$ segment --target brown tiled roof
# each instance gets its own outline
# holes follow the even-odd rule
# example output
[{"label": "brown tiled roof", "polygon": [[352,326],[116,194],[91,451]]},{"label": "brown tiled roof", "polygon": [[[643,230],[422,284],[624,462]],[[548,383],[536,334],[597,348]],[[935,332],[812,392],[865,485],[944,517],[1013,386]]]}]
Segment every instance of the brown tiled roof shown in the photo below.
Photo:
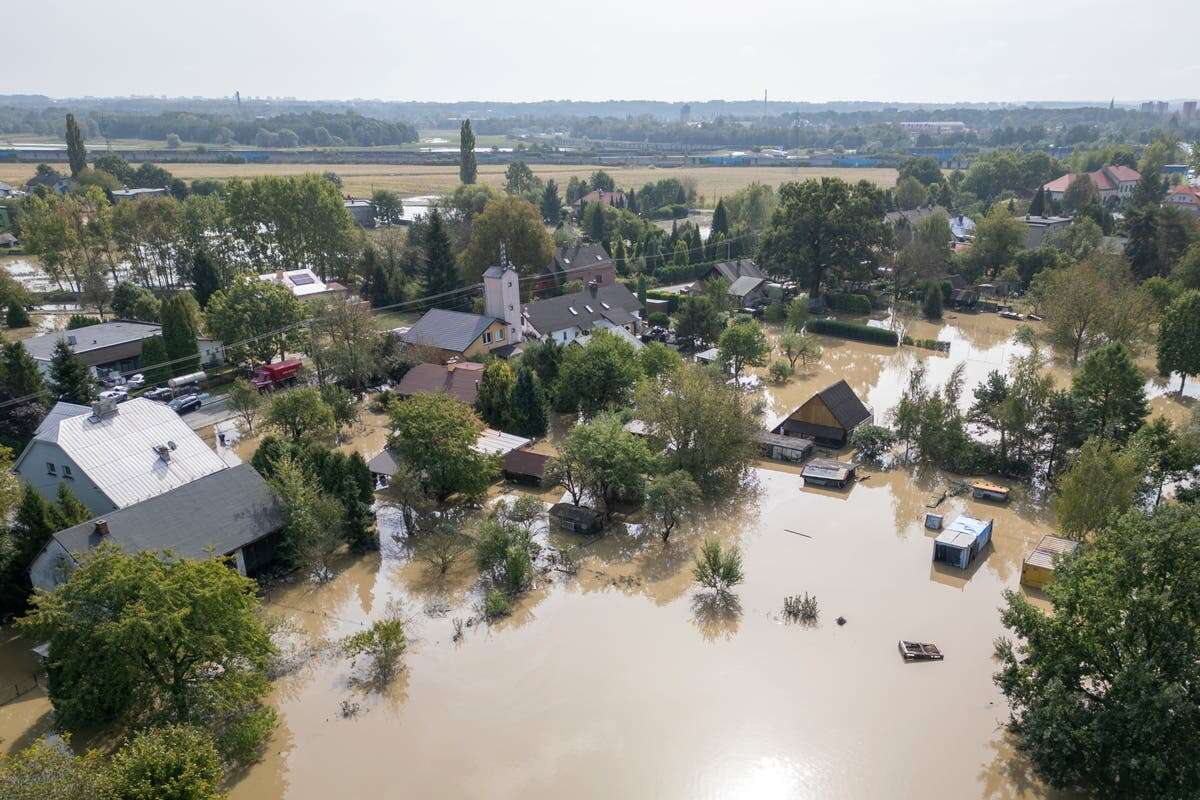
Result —
[{"label": "brown tiled roof", "polygon": [[470,362],[449,366],[427,363],[416,365],[406,373],[396,388],[396,392],[404,397],[419,394],[447,394],[473,406],[478,393],[478,386],[484,365]]},{"label": "brown tiled roof", "polygon": [[544,474],[546,464],[550,456],[543,454],[519,449],[511,451],[504,456],[502,462],[503,473],[533,477],[541,480]]}]

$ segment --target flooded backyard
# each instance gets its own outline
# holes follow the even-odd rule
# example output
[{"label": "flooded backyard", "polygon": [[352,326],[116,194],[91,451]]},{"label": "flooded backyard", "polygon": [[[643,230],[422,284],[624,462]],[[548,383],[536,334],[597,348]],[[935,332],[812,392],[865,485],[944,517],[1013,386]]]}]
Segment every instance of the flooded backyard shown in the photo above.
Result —
[{"label": "flooded backyard", "polygon": [[[993,538],[982,559],[966,572],[931,564],[934,535],[922,525],[927,498],[946,484],[936,471],[868,470],[847,492],[805,489],[795,468],[760,463],[751,484],[663,542],[623,523],[596,539],[543,531],[541,542],[577,555],[578,573],[548,570],[505,620],[469,624],[461,641],[453,641],[454,620],[479,619],[478,573],[465,557],[443,579],[411,556],[382,492],[381,553],[345,560],[325,586],[292,584],[270,594],[268,609],[292,622],[308,642],[332,641],[360,629],[399,601],[410,621],[404,672],[382,692],[361,689],[352,662],[326,649],[276,684],[272,697],[281,721],[263,760],[235,778],[232,800],[315,800],[334,796],[764,798],[954,797],[1011,799],[1057,797],[1039,785],[1004,733],[1006,703],[991,681],[1003,590],[1018,589],[1022,558],[1053,525],[1042,504],[1018,488],[1009,507],[952,496],[937,509],[949,519],[960,513],[996,520]],[[770,416],[782,416],[816,390],[843,376],[882,420],[895,403],[915,359],[928,362],[930,384],[942,383],[959,361],[966,362],[965,405],[976,382],[1026,350],[1011,340],[1016,324],[989,314],[949,319],[940,327],[917,322],[910,334],[951,341],[950,355],[824,339],[823,363],[787,387],[765,387]],[[717,604],[696,589],[690,561],[702,538],[711,535],[742,548],[745,576],[733,603]],[[22,746],[47,728],[49,706],[39,688],[0,708],[0,749]],[[7,699],[2,684],[28,680],[34,664],[23,641],[0,637],[0,700]],[[808,592],[818,598],[821,616],[815,625],[788,623],[782,613],[784,597]],[[899,638],[936,643],[947,656],[943,662],[906,664],[896,652]],[[385,442],[383,417],[365,414],[360,446],[370,458]],[[1159,390],[1152,409],[1180,421],[1191,412],[1187,404]],[[1068,370],[1054,366],[1056,381],[1069,383]],[[249,439],[237,446],[244,457],[253,450]]]}]

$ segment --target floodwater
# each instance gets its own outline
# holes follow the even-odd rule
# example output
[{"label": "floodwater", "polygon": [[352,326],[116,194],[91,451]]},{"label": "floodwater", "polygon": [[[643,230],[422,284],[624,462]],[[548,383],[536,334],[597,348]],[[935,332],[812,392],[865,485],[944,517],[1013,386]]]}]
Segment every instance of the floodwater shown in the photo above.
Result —
[{"label": "floodwater", "polygon": [[[442,578],[411,556],[394,510],[380,511],[381,553],[347,560],[325,585],[292,584],[271,592],[268,608],[293,623],[305,646],[300,668],[277,681],[272,697],[281,719],[264,759],[232,781],[231,800],[317,800],[333,796],[763,798],[953,797],[1010,800],[1059,797],[1040,786],[1003,731],[1007,708],[992,680],[1003,590],[1019,589],[1020,561],[1052,525],[1041,505],[1018,486],[1008,507],[951,496],[937,509],[949,519],[960,513],[995,519],[993,543],[967,572],[931,564],[933,534],[922,526],[926,500],[947,485],[937,471],[869,470],[847,492],[805,489],[794,467],[761,464],[744,492],[698,514],[665,544],[629,522],[591,539],[549,530],[540,541],[576,556],[577,574],[546,568],[509,618],[490,625],[480,620],[481,581],[468,556]],[[763,389],[776,417],[836,378],[845,377],[882,418],[894,404],[913,361],[926,360],[931,384],[943,381],[958,360],[967,362],[966,390],[1017,354],[1010,322],[982,314],[911,332],[952,341],[950,355],[824,339],[825,359],[812,372],[786,387]],[[327,645],[378,618],[396,601],[406,609],[410,645],[401,675],[383,690],[362,685],[360,668]],[[696,588],[690,562],[702,538],[712,535],[742,548],[745,577],[734,602],[720,603]],[[23,745],[48,726],[48,703],[37,690],[0,709],[0,749]],[[820,619],[810,626],[784,621],[783,598],[807,592],[819,599]],[[933,642],[947,655],[944,662],[905,664],[896,651],[901,638]],[[0,641],[0,684],[31,666],[22,641]],[[354,442],[371,456],[385,439],[381,417],[367,414]],[[465,621],[463,639],[453,641],[454,619]],[[541,446],[551,453],[558,426]],[[1179,401],[1159,396],[1158,409]]]}]

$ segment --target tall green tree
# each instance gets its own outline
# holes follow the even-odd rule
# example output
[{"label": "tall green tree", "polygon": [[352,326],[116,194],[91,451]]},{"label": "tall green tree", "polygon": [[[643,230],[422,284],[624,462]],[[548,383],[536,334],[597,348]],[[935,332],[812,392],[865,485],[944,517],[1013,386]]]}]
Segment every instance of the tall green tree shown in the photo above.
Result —
[{"label": "tall green tree", "polygon": [[543,192],[541,202],[541,212],[543,220],[548,224],[556,226],[561,222],[563,206],[557,183],[552,178],[546,182]]},{"label": "tall green tree", "polygon": [[476,183],[477,173],[477,164],[475,152],[475,137],[472,131],[470,119],[466,119],[461,123],[460,134],[460,163],[459,167],[461,183],[469,185]]},{"label": "tall green tree", "polygon": [[427,394],[413,397],[391,407],[391,434],[388,444],[420,475],[424,489],[441,502],[455,493],[469,499],[482,496],[498,471],[495,459],[474,450],[482,424],[471,408],[454,397]]},{"label": "tall green tree", "polygon": [[628,342],[606,331],[596,331],[586,346],[568,348],[562,359],[558,388],[558,411],[576,411],[589,418],[605,410],[615,410],[627,405],[640,374],[639,364],[634,349]]},{"label": "tall green tree", "polygon": [[1168,308],[1160,324],[1157,354],[1157,367],[1161,374],[1179,373],[1181,378],[1179,390],[1182,395],[1187,376],[1200,373],[1200,291],[1190,289],[1174,300]]},{"label": "tall green tree", "polygon": [[752,366],[765,366],[767,359],[771,352],[771,347],[759,323],[755,320],[733,323],[722,332],[719,341],[719,359],[732,369],[735,378],[739,377],[744,368]]},{"label": "tall green tree", "polygon": [[1088,547],[1056,564],[1055,580],[1045,588],[1053,609],[1045,613],[1018,591],[1007,591],[1002,620],[1017,640],[997,643],[1000,670],[994,678],[1008,700],[1011,728],[1040,778],[1053,787],[1104,800],[1135,798],[1189,798],[1200,783],[1200,762],[1192,756],[1200,747],[1200,574],[1193,567],[1200,555],[1200,520],[1191,508],[1166,506],[1147,517],[1132,511],[1099,533]]},{"label": "tall green tree", "polygon": [[453,291],[462,287],[463,283],[453,256],[449,234],[440,211],[435,207],[429,212],[425,241],[424,283],[426,295],[438,295]]},{"label": "tall green tree", "polygon": [[714,212],[711,224],[710,235],[710,243],[718,234],[727,239],[730,237],[730,224],[726,207],[723,199],[719,199]]},{"label": "tall green tree", "polygon": [[169,358],[166,347],[161,336],[153,336],[143,340],[140,367],[148,385],[155,386],[165,385],[172,375],[171,367],[167,365]]},{"label": "tall green tree", "polygon": [[512,414],[512,395],[515,383],[515,378],[512,369],[506,361],[495,359],[486,365],[480,379],[475,407],[481,418],[487,425],[499,430],[508,430],[511,424]]},{"label": "tall green tree", "polygon": [[78,177],[87,167],[87,155],[81,130],[73,114],[67,113],[66,120],[65,140],[67,147],[68,160],[72,177]]},{"label": "tall green tree", "polygon": [[510,410],[512,433],[528,437],[541,437],[547,432],[549,421],[549,403],[541,382],[534,370],[522,363],[516,374],[516,381],[512,391]]},{"label": "tall green tree", "polygon": [[724,316],[720,310],[709,298],[702,296],[685,296],[681,298],[675,317],[675,330],[679,337],[695,337],[705,342],[716,342],[724,326]]},{"label": "tall green tree", "polygon": [[884,227],[884,202],[882,190],[865,180],[852,185],[836,178],[784,183],[779,190],[779,204],[773,214],[762,244],[762,256],[771,271],[806,283],[811,297],[820,297],[828,275],[837,281],[866,277],[888,235]]},{"label": "tall green tree", "polygon": [[2,346],[2,359],[0,359],[0,386],[4,387],[5,392],[13,397],[41,396],[46,388],[42,373],[37,364],[24,346],[17,342],[5,342]]},{"label": "tall green tree", "polygon": [[58,341],[53,351],[50,363],[50,387],[52,395],[57,399],[84,405],[90,404],[96,397],[97,393],[94,379],[89,368],[75,352],[65,337]]},{"label": "tall green tree", "polygon": [[1149,412],[1144,386],[1144,379],[1126,348],[1120,344],[1113,343],[1100,348],[1087,356],[1072,382],[1072,392],[1077,405],[1084,430],[1090,435],[1123,442],[1141,426]]},{"label": "tall green tree", "polygon": [[167,351],[168,358],[172,363],[170,368],[174,375],[183,375],[198,371],[200,364],[198,339],[200,311],[198,304],[190,292],[181,292],[174,295],[163,304],[161,315],[162,323],[162,339]]},{"label": "tall green tree", "polygon": [[646,492],[645,510],[652,528],[656,529],[665,544],[674,528],[690,514],[696,510],[702,500],[701,490],[685,470],[676,471],[650,479]]},{"label": "tall green tree", "polygon": [[572,474],[571,482],[582,487],[608,518],[618,501],[638,502],[642,498],[647,474],[653,469],[654,459],[645,441],[624,429],[621,417],[612,413],[603,413],[589,421],[575,426],[569,433],[561,446],[553,468],[547,466],[548,474],[561,476],[564,471]]},{"label": "tall green tree", "polygon": [[313,439],[318,440],[329,436],[334,432],[336,423],[333,410],[325,401],[318,389],[311,387],[299,387],[273,395],[264,414],[264,423],[287,437],[294,442],[304,439]]},{"label": "tall green tree", "polygon": [[298,325],[306,318],[305,308],[288,288],[270,281],[260,280],[256,275],[241,275],[229,288],[218,291],[210,298],[205,314],[208,332],[215,338],[225,343],[227,354],[235,361],[250,359],[269,363],[276,355],[284,359],[289,347],[296,348],[304,343],[304,333]]},{"label": "tall green tree", "polygon": [[1046,213],[1046,194],[1044,186],[1039,188],[1029,206],[1028,213],[1033,216],[1044,216]]},{"label": "tall green tree", "polygon": [[509,262],[524,276],[532,275],[547,265],[553,256],[553,242],[536,207],[519,197],[505,195],[488,202],[483,211],[475,217],[468,245],[462,256],[465,278],[470,282],[477,282],[489,266],[499,263],[500,251],[503,244]]}]

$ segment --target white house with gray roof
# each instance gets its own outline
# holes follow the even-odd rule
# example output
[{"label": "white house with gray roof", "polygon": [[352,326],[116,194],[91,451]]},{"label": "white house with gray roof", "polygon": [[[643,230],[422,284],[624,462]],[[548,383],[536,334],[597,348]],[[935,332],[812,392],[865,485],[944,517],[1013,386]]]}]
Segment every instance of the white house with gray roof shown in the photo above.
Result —
[{"label": "white house with gray roof", "polygon": [[161,325],[131,320],[114,320],[99,324],[62,331],[57,331],[23,340],[22,345],[45,374],[49,375],[49,368],[53,353],[59,341],[65,340],[86,365],[98,372],[118,371],[129,372],[140,368],[142,348],[145,339],[161,335]]},{"label": "white house with gray roof", "polygon": [[225,469],[228,465],[167,405],[139,398],[121,404],[98,402],[91,408],[59,403],[39,426],[34,436],[12,467],[21,479],[49,501],[56,498],[60,482],[66,484],[90,511],[98,515],[125,508]]},{"label": "white house with gray roof", "polygon": [[241,575],[252,575],[274,558],[274,535],[284,526],[280,502],[268,483],[247,463],[200,478],[132,506],[98,516],[91,520],[55,533],[28,569],[33,587],[50,591],[67,579],[85,553],[107,542],[132,555],[148,551],[169,552],[175,557],[196,560],[229,555]]},{"label": "white house with gray roof", "polygon": [[538,339],[551,339],[561,344],[566,344],[581,336],[589,335],[596,329],[621,329],[631,335],[639,333],[642,306],[635,295],[622,285],[600,286],[593,281],[580,292],[531,302],[522,307],[526,335]]}]

